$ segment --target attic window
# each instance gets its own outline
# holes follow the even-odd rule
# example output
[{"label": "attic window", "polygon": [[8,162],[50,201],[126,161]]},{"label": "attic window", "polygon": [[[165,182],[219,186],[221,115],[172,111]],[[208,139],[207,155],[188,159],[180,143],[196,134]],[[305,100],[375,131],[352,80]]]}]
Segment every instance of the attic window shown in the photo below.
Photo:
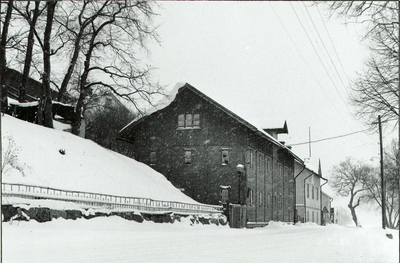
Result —
[{"label": "attic window", "polygon": [[178,115],[178,129],[187,129],[200,128],[200,114],[182,114]]},{"label": "attic window", "polygon": [[193,121],[193,127],[200,127],[200,114],[194,114]]}]

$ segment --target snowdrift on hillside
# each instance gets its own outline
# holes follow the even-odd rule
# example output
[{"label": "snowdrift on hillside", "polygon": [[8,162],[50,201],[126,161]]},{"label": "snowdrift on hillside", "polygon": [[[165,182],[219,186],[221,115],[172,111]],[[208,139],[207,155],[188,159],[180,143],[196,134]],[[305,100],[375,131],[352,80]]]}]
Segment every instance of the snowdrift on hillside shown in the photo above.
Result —
[{"label": "snowdrift on hillside", "polygon": [[[48,187],[65,190],[70,190],[105,194],[130,197],[150,198],[154,200],[173,201],[197,204],[199,203],[184,194],[176,188],[161,174],[144,164],[102,147],[93,142],[65,132],[44,127],[16,119],[5,114],[1,119],[2,145],[2,156],[4,168],[2,179],[3,183],[16,183]],[[14,163],[14,165],[7,164],[7,159]]]}]

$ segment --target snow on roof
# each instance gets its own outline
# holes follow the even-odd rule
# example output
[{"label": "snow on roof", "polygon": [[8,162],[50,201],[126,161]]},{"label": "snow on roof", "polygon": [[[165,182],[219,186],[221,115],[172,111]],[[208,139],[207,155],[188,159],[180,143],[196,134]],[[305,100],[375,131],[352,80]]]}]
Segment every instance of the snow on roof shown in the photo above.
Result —
[{"label": "snow on roof", "polygon": [[170,92],[166,95],[158,102],[156,103],[147,110],[146,111],[144,116],[138,116],[119,131],[122,132],[122,131],[133,123],[145,116],[147,116],[151,114],[168,106],[175,98],[180,88],[184,86],[187,83],[183,82],[178,82]]},{"label": "snow on roof", "polygon": [[11,105],[16,105],[22,107],[28,107],[37,106],[39,102],[37,101],[29,102],[25,102],[21,103],[14,99],[10,98],[8,98],[8,104]]},{"label": "snow on roof", "polygon": [[24,184],[55,188],[58,189],[88,192],[131,197],[151,198],[155,200],[172,201],[199,204],[173,186],[165,177],[148,166],[135,160],[119,154],[98,145],[90,140],[84,139],[69,133],[47,128],[17,119],[8,115],[1,116],[2,152],[10,148],[17,157],[17,167],[23,170],[23,175],[19,170],[7,165],[3,171],[2,179],[4,183]]}]

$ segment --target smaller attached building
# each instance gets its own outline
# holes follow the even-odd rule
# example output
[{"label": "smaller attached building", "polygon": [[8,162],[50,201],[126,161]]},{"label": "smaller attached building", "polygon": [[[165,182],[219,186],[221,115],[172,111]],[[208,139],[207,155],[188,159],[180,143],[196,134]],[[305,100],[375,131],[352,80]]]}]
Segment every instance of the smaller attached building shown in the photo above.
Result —
[{"label": "smaller attached building", "polygon": [[322,207],[323,201],[322,197],[321,184],[322,180],[328,181],[324,177],[323,179],[319,168],[319,172],[316,172],[306,164],[297,162],[295,164],[296,193],[296,222],[313,222],[318,224],[322,224]]}]

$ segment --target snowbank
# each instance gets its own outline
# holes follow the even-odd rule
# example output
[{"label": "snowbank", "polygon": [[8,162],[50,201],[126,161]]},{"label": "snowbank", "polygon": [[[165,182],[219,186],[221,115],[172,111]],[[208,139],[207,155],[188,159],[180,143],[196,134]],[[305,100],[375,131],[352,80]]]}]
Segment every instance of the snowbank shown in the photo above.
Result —
[{"label": "snowbank", "polygon": [[104,148],[89,140],[83,139],[67,132],[46,128],[5,115],[1,117],[2,151],[3,163],[7,162],[5,154],[8,149],[16,158],[14,167],[6,165],[2,179],[4,183],[15,183],[33,185],[69,190],[98,193],[121,196],[149,198],[156,200],[173,201],[197,204],[198,203],[178,190],[161,174],[144,164]]}]

